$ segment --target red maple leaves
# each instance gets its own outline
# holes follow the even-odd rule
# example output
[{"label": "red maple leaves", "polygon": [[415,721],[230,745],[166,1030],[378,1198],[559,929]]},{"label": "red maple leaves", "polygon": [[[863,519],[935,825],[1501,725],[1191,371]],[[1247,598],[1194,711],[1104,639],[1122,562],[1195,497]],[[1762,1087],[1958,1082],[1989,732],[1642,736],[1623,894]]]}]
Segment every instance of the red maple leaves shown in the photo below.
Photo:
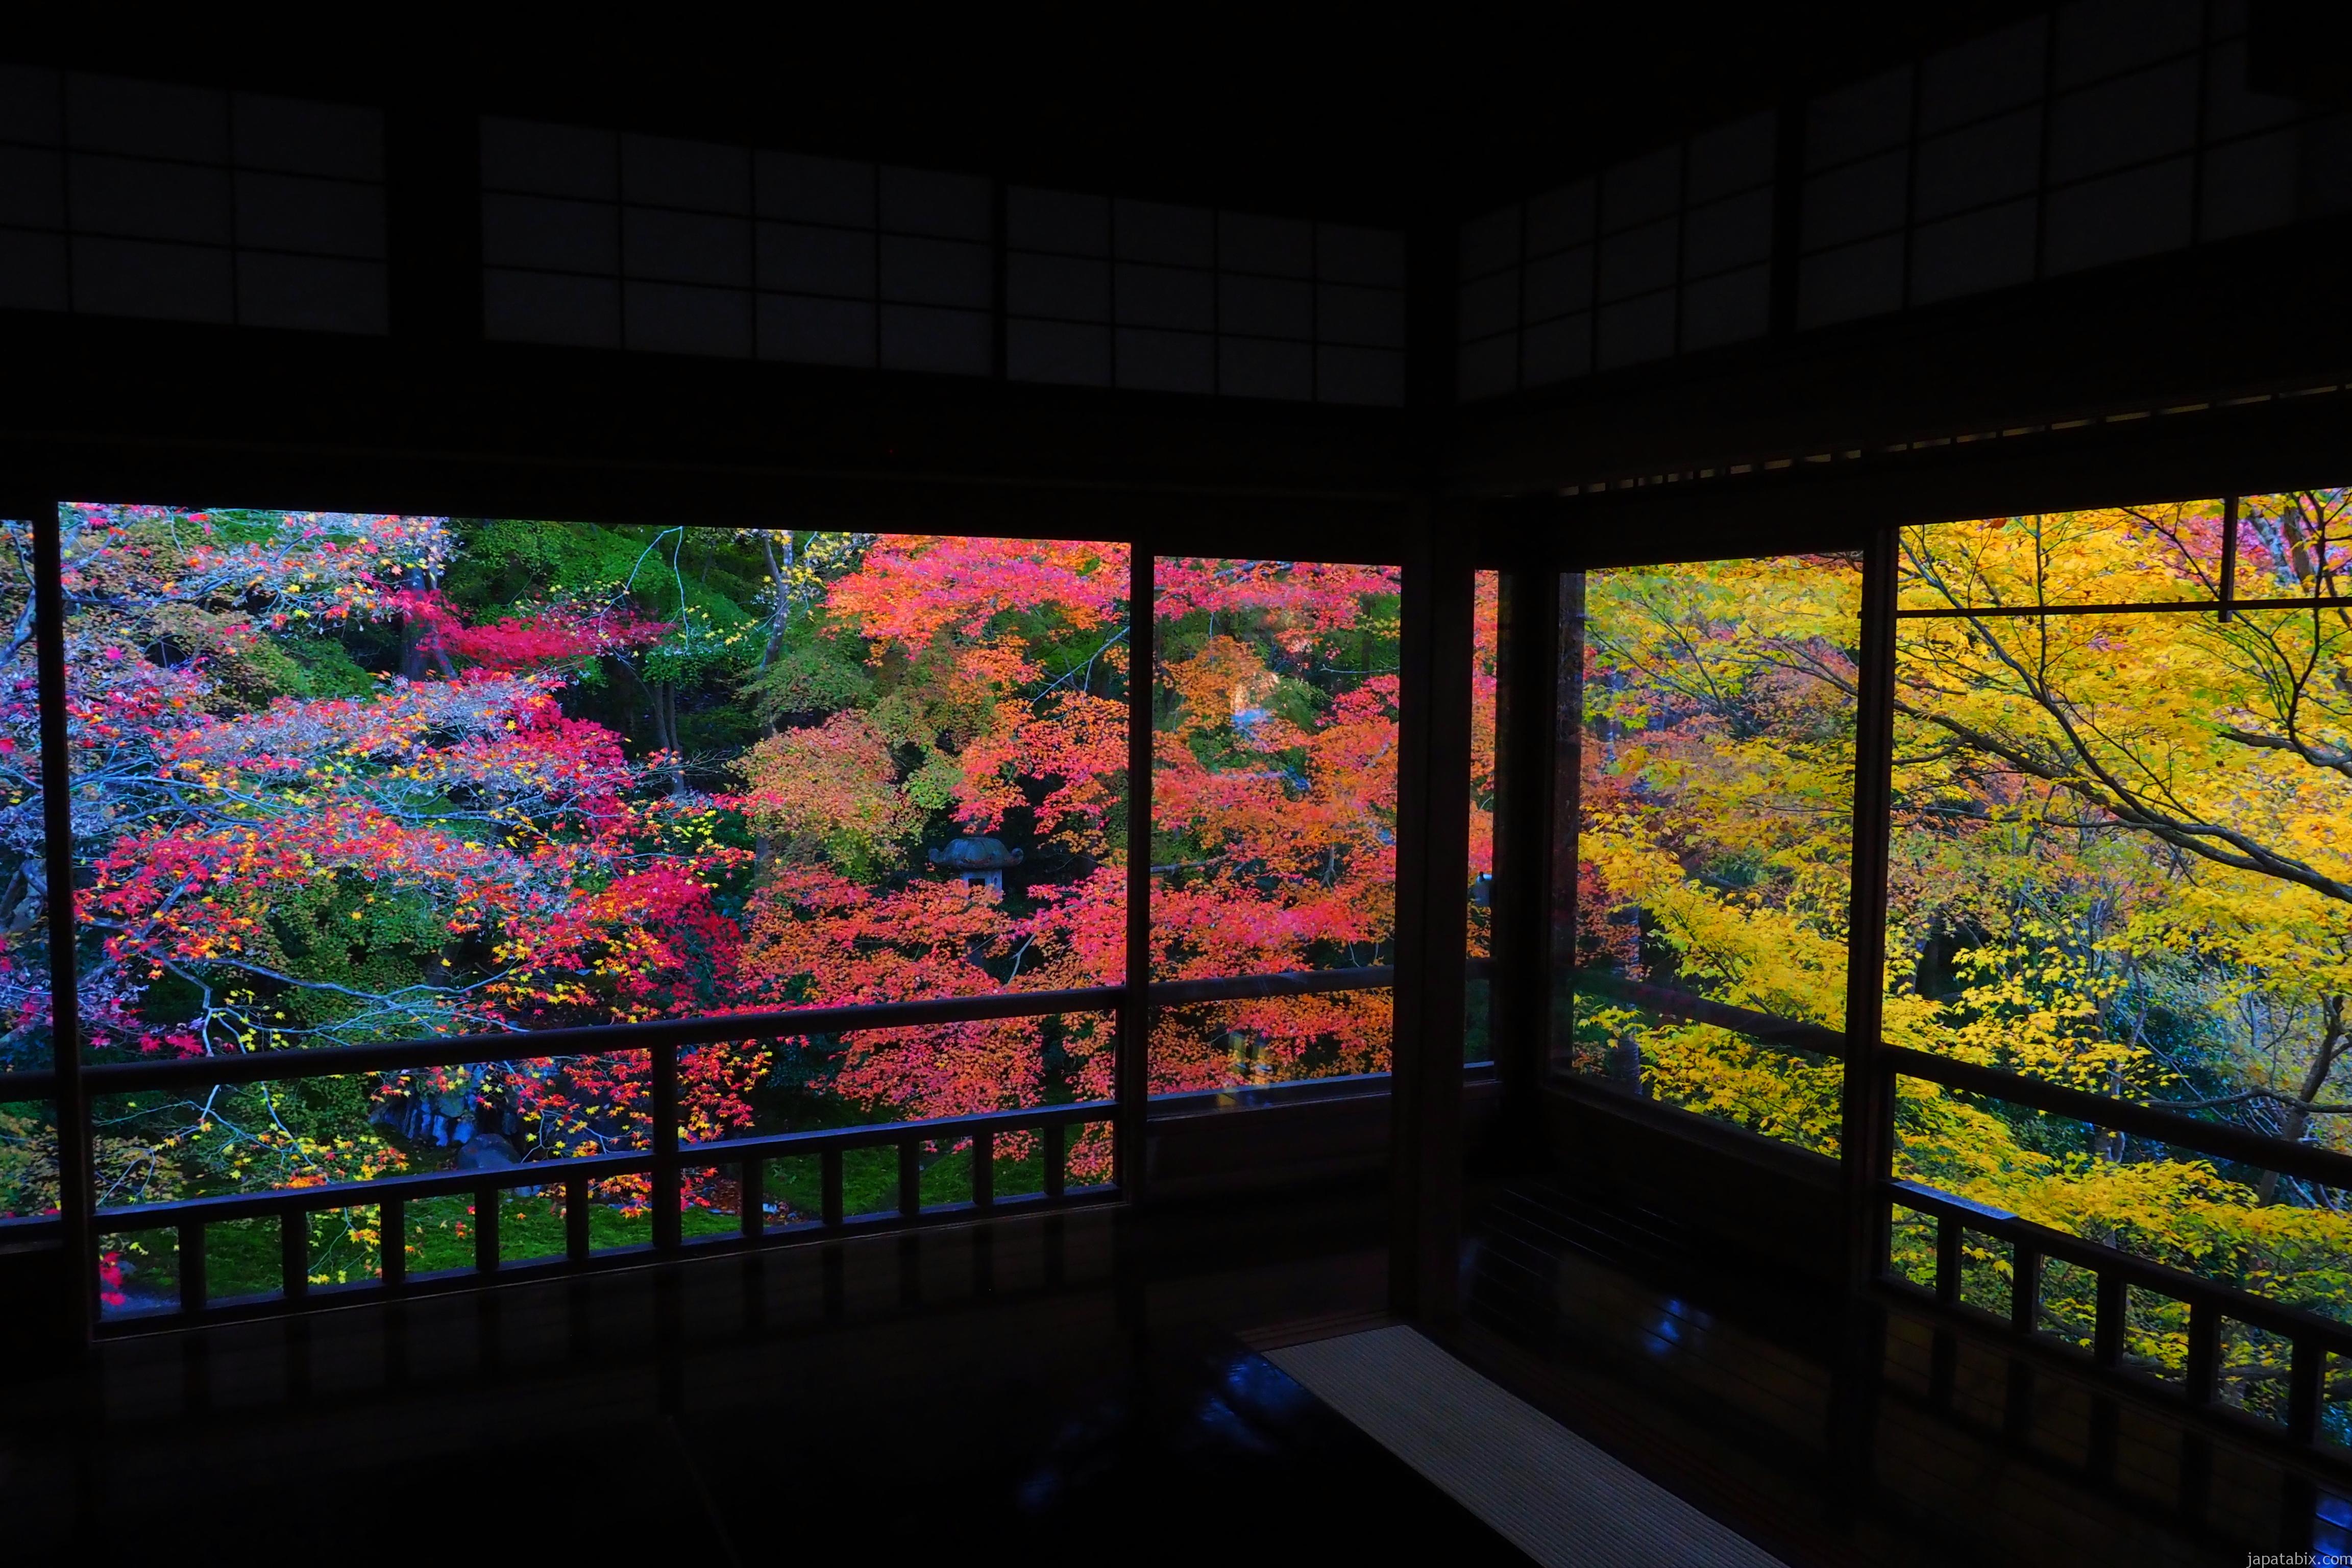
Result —
[{"label": "red maple leaves", "polygon": [[[224,1054],[462,1030],[515,1029],[1122,983],[1125,973],[1129,559],[1119,544],[885,535],[852,553],[813,596],[833,649],[874,671],[870,694],[748,748],[721,791],[690,789],[671,753],[633,754],[621,733],[566,708],[575,687],[670,630],[627,599],[572,595],[485,614],[465,612],[438,585],[453,534],[436,519],[68,509],[72,741],[91,883],[81,902],[95,951],[83,1003],[97,1047]],[[1387,963],[1394,920],[1396,779],[1395,572],[1388,567],[1185,558],[1158,562],[1152,977],[1247,974]],[[780,1051],[816,1049],[824,1091],[892,1115],[939,1116],[1111,1092],[1110,1019],[1090,1016],[855,1032],[832,1042],[747,1041],[686,1051],[680,1068],[690,1138],[744,1128]],[[1166,1011],[1151,1042],[1154,1087],[1189,1089],[1386,1065],[1388,998],[1375,990]],[[548,1153],[643,1145],[648,1131],[641,1053],[509,1064],[503,1092]],[[271,695],[289,652],[326,623],[395,632],[418,657],[361,696]],[[1025,847],[1018,885],[1005,893],[926,864],[941,834],[1006,834]],[[0,774],[31,767],[28,681],[0,689]],[[1491,612],[1475,699],[1492,735]],[[1474,826],[1474,874],[1491,861],[1491,839]],[[1491,796],[1492,740],[1477,754]]]}]

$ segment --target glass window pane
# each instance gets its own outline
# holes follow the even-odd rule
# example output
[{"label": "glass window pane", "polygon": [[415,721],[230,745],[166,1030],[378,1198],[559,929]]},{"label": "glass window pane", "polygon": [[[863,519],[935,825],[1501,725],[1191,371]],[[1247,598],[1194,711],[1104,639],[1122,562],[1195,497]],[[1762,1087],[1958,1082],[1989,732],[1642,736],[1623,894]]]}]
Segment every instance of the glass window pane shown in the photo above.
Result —
[{"label": "glass window pane", "polygon": [[1788,1049],[1767,1019],[1838,1030],[1843,1023],[1854,745],[1853,696],[1861,574],[1858,557],[1831,554],[1637,567],[1589,573],[1570,598],[1568,635],[1579,745],[1574,1013],[1570,1069],[1621,1081],[1629,1090],[1827,1152],[1835,1150],[1840,1070],[1835,1061]]},{"label": "glass window pane", "polygon": [[1491,1036],[1493,931],[1495,877],[1495,815],[1497,793],[1499,659],[1501,633],[1500,574],[1485,571],[1475,574],[1470,715],[1469,900],[1466,949],[1470,968],[1465,988],[1465,1061],[1491,1061],[1495,1050]]},{"label": "glass window pane", "polygon": [[[1399,574],[1393,566],[1164,557],[1157,565],[1152,939],[1155,979],[1190,979],[1367,968],[1390,964],[1394,930]],[[1387,1069],[1391,1034],[1389,992],[1384,988],[1162,1008],[1156,1014],[1150,1057],[1155,1093],[1254,1085]]]},{"label": "glass window pane", "polygon": [[[58,1205],[58,1147],[54,1100],[45,1100],[0,1101],[0,1222],[56,1214]],[[0,1242],[6,1238],[5,1227],[0,1227]]]},{"label": "glass window pane", "polygon": [[1898,606],[1905,611],[2016,610],[2045,605],[2129,605],[2213,600],[2220,594],[2224,503],[2214,500],[1979,520],[1902,529],[1898,572]]},{"label": "glass window pane", "polygon": [[2241,600],[2341,596],[2352,590],[2346,574],[2352,563],[2352,489],[2330,489],[2249,496],[2242,499],[2236,597]]},{"label": "glass window pane", "polygon": [[[2303,609],[2095,614],[1899,620],[1885,1033],[1891,1042],[2338,1151],[2352,1151],[2343,1061],[2352,1038],[2352,618],[2324,603]],[[2340,1316],[2352,1242],[2342,1194],[2017,1106],[1902,1081],[1898,1173],[2082,1237]],[[2237,563],[2242,599],[2336,595],[2345,491],[2246,498]],[[2116,532],[2081,530],[2042,538],[2050,581],[2083,584],[2129,577]],[[2219,578],[2221,538],[2201,518],[2149,554],[2176,584]],[[1948,557],[2022,562],[2014,519],[1938,529]],[[2163,1327],[2134,1300],[2134,1334]]]},{"label": "glass window pane", "polygon": [[2352,708],[2339,672],[2352,667],[2352,625],[2332,610],[2242,612],[2227,624],[2210,615],[2081,616],[1988,622],[1901,622],[1896,667],[1898,709],[1890,910],[1889,1038],[2083,1089],[2179,1101],[2262,1088],[2294,1096],[2337,1029],[2352,857],[2337,833],[2352,795],[2338,761],[2352,744]]},{"label": "glass window pane", "polygon": [[[89,504],[63,507],[78,804],[83,1015],[93,1063],[286,1051],[478,1031],[530,1031],[809,1005],[841,1005],[1118,984],[1123,976],[1127,558],[1118,544]],[[195,1093],[104,1096],[99,1180],[107,1203],[643,1149],[650,1142],[646,1058],[641,1052],[552,1058]],[[685,1049],[680,1089],[688,1140],[1024,1108],[1109,1094],[1111,1035],[1104,1016],[1077,1015],[730,1043]],[[688,1182],[696,1224],[726,1220],[733,1174],[716,1166]],[[541,1247],[562,1215],[538,1199],[502,1242]],[[34,742],[1,722],[0,793]],[[455,1244],[459,1217],[417,1210],[411,1224]]]},{"label": "glass window pane", "polygon": [[54,1103],[45,1098],[13,1100],[6,1089],[9,1077],[53,1068],[44,818],[36,620],[33,601],[33,523],[0,520],[7,556],[0,575],[0,624],[9,627],[8,643],[0,657],[0,1219],[53,1213],[58,1205],[58,1137]]}]

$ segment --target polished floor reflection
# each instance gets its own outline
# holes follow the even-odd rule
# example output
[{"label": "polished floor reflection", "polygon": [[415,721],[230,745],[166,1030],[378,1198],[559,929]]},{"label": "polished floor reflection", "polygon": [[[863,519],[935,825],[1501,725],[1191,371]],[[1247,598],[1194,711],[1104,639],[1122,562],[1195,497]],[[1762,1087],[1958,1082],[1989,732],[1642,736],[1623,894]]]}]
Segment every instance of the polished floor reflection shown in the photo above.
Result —
[{"label": "polished floor reflection", "polygon": [[2257,1445],[2204,1434],[2151,1400],[2116,1397],[2085,1376],[2015,1360],[1989,1334],[1955,1333],[1898,1309],[1876,1322],[1801,1279],[1725,1269],[1723,1245],[1684,1231],[1667,1218],[1554,1179],[1515,1181],[1487,1193],[1469,1251],[1465,1322],[1448,1341],[1457,1354],[1790,1563],[2200,1564],[2327,1546],[2352,1519],[2346,1476],[2292,1468]]},{"label": "polished floor reflection", "polygon": [[0,1400],[0,1561],[22,1563],[150,1548],[179,1561],[430,1562],[477,1550],[589,1558],[645,1540],[676,1561],[754,1563],[804,1560],[813,1548],[992,1561],[1126,1557],[1237,1563],[1388,1560],[1399,1541],[1432,1541],[1450,1563],[1526,1561],[1466,1511],[1313,1398],[1235,1336],[1265,1325],[1345,1321],[1377,1309],[1383,1288],[1377,1193],[1164,1216],[1141,1225],[1112,1210],[689,1263],[676,1268],[111,1344],[87,1373],[43,1378]]},{"label": "polished floor reflection", "polygon": [[[1526,1561],[1475,1518],[1257,1354],[1379,1323],[1385,1293],[1383,1194],[1363,1188],[1124,1213],[1109,1210],[887,1237],[109,1344],[88,1368],[38,1374],[0,1389],[0,1562],[168,1552],[174,1561],[436,1562],[464,1549],[592,1554],[653,1539],[683,1562],[776,1563],[825,1549],[1033,1561],[1066,1554],[1217,1563],[1390,1563],[1408,1540],[1445,1563]],[[2206,1563],[2342,1543],[2348,1489],[2046,1367],[2026,1378],[1998,1349],[1895,1312],[1879,1335],[1803,1281],[1726,1271],[1719,1251],[1654,1215],[1544,1179],[1481,1189],[1465,1254],[1466,1314],[1433,1337],[1473,1368],[1789,1564]]]}]

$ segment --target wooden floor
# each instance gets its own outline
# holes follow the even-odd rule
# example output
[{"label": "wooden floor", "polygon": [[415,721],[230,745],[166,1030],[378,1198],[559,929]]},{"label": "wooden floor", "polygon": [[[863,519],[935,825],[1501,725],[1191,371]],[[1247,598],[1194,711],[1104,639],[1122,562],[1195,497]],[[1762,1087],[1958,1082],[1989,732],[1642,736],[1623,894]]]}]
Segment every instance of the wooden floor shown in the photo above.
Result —
[{"label": "wooden floor", "polygon": [[[0,1563],[154,1556],[173,1561],[418,1562],[478,1547],[499,1557],[600,1560],[623,1542],[659,1540],[679,1562],[803,1561],[812,1546],[979,1561],[1141,1554],[1216,1563],[1393,1561],[1399,1541],[1435,1539],[1447,1563],[1527,1561],[1470,1513],[1255,1353],[1384,1321],[1384,1213],[1376,1188],[1126,1212],[1109,1209],[850,1241],[109,1343],[90,1362],[0,1384]],[[1463,1362],[1787,1563],[2239,1563],[2244,1553],[2341,1546],[2350,1489],[2221,1440],[2189,1441],[2178,1423],[2045,1368],[2027,1384],[1996,1349],[1895,1314],[1874,1366],[1840,1362],[1855,1325],[1801,1283],[1726,1272],[1667,1224],[1539,1179],[1482,1191],[1465,1254],[1466,1314],[1434,1337]]]},{"label": "wooden floor", "polygon": [[1121,1540],[1197,1563],[1376,1562],[1402,1539],[1441,1542],[1449,1562],[1523,1564],[1526,1559],[1454,1502],[1247,1349],[1232,1328],[1360,1320],[1385,1292],[1379,1194],[1134,1216],[1109,1208],[783,1250],[107,1344],[89,1368],[0,1390],[0,1563],[144,1557],[173,1562],[607,1561],[658,1546],[662,1562],[768,1563],[843,1554],[978,1563],[1100,1560]]},{"label": "wooden floor", "polygon": [[2199,1435],[2154,1402],[2113,1398],[2089,1378],[2012,1362],[1994,1338],[1955,1334],[1899,1310],[1886,1315],[1877,1365],[1858,1367],[1847,1352],[1879,1331],[1797,1280],[1759,1281],[1706,1267],[1709,1247],[1658,1216],[1613,1207],[1554,1181],[1534,1179],[1491,1190],[1473,1233],[1465,1322],[1446,1342],[1466,1361],[1790,1563],[2204,1564],[2243,1562],[2245,1553],[2339,1549],[2352,1472],[2294,1470],[2253,1446]]}]

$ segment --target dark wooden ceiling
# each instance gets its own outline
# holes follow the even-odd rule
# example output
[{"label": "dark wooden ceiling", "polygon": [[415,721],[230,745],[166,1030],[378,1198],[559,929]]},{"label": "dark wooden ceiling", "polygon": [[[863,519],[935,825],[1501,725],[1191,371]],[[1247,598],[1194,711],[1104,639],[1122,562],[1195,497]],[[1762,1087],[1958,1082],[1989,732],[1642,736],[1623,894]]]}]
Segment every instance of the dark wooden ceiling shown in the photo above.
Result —
[{"label": "dark wooden ceiling", "polygon": [[1548,6],[1165,4],[1126,9],[1058,2],[996,12],[874,9],[853,22],[822,20],[805,6],[719,16],[660,6],[646,19],[606,23],[597,12],[541,13],[531,26],[437,7],[368,14],[375,34],[352,39],[353,16],[324,13],[300,26],[228,15],[26,20],[0,55],[100,69],[364,100],[415,100],[1000,174],[1020,181],[1396,224],[1473,212],[1706,125],[1875,69],[2038,8],[2017,0],[1762,1],[1741,7],[1674,0]]},{"label": "dark wooden ceiling", "polygon": [[[1454,407],[1440,384],[1411,412],[1298,405],[483,343],[472,325],[480,280],[465,234],[467,118],[478,110],[995,174],[1021,182],[1423,227],[1414,253],[1446,277],[1452,221],[1706,126],[1863,76],[2038,9],[2029,2],[1762,0],[1733,15],[1685,0],[1557,7],[1539,16],[1479,6],[1250,11],[1224,3],[1109,14],[1056,1],[1006,18],[898,14],[859,27],[664,14],[661,25],[457,28],[435,15],[394,11],[355,46],[340,16],[295,30],[237,19],[25,22],[0,58],[389,105],[429,153],[395,188],[395,226],[394,334],[352,341],[22,311],[2,323],[16,375],[0,391],[0,468],[36,489],[425,510],[505,506],[590,516],[665,516],[688,497],[709,519],[772,516],[781,496],[840,526],[969,525],[1098,531],[1146,492],[1199,523],[1315,503],[1353,518],[1370,497],[1543,495],[1570,485],[2142,411],[2352,381],[2352,320],[2342,310],[2352,216],[2244,238],[2042,285],[1620,370],[1520,398]],[[2125,427],[2104,468],[2080,458],[2091,437],[2016,447],[2029,489],[2061,470],[2113,486],[2164,458],[2190,488],[2249,483],[2341,447],[2336,400]],[[1416,315],[1442,373],[1451,342],[1441,287]],[[2273,59],[2339,58],[2274,30]],[[1819,493],[1802,474],[1781,484],[1795,505]],[[2303,0],[2255,0],[2274,23]]]}]

